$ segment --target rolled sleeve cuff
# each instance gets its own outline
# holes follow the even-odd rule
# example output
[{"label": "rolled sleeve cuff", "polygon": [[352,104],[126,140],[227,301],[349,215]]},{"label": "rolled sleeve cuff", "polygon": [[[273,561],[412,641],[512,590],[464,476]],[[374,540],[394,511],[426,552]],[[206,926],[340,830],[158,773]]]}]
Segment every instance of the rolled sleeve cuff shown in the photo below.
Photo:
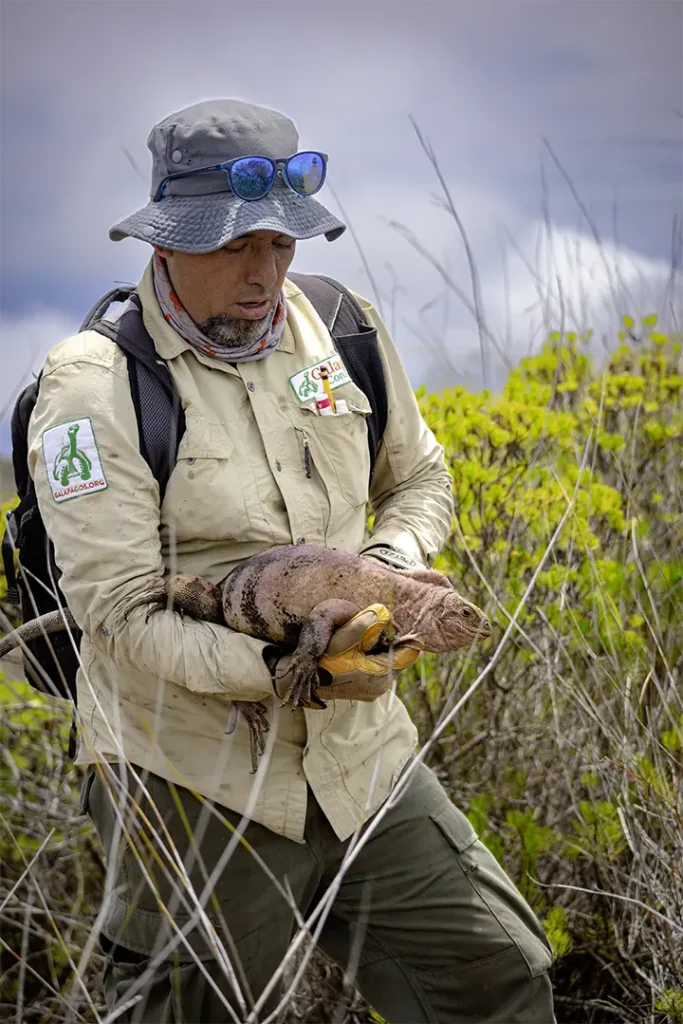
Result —
[{"label": "rolled sleeve cuff", "polygon": [[429,558],[424,553],[418,541],[412,533],[398,527],[393,527],[386,525],[372,535],[361,551],[361,554],[367,553],[371,554],[371,548],[379,546],[387,546],[418,562],[422,566],[429,567],[431,563]]}]

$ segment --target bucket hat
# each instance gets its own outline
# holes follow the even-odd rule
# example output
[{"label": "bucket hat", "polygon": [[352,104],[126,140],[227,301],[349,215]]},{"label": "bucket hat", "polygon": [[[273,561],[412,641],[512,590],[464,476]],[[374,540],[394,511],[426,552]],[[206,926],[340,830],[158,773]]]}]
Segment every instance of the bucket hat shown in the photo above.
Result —
[{"label": "bucket hat", "polygon": [[115,242],[130,237],[186,253],[207,253],[221,248],[234,239],[255,230],[270,230],[303,240],[323,234],[330,242],[339,237],[347,227],[314,198],[296,195],[279,177],[265,197],[255,200],[243,200],[231,190],[227,175],[221,171],[171,180],[164,186],[162,199],[154,201],[160,186],[170,175],[209,167],[238,157],[259,155],[284,160],[297,152],[298,134],[293,121],[277,111],[231,99],[217,99],[194,104],[170,115],[153,127],[147,141],[153,160],[150,203],[111,227],[108,237]]}]

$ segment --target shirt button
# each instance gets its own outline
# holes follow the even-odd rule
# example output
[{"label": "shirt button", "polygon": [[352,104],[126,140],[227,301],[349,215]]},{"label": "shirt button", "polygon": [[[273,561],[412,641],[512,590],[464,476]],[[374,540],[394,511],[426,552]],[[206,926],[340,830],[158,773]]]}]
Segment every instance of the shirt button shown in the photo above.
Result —
[{"label": "shirt button", "polygon": [[278,459],[275,464],[276,468],[276,469],[279,473],[282,469],[282,465],[280,461]]},{"label": "shirt button", "polygon": [[254,392],[256,390],[256,386],[254,382],[250,381],[247,383],[247,387],[250,392]]}]

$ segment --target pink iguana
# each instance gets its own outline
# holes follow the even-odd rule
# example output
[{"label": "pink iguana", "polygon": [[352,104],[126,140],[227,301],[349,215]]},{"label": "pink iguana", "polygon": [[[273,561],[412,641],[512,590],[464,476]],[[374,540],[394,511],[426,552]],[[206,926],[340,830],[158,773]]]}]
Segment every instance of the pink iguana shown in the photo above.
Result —
[{"label": "pink iguana", "polygon": [[[443,573],[424,568],[397,571],[371,558],[328,547],[304,544],[271,548],[243,562],[215,586],[200,576],[182,574],[168,577],[156,598],[144,597],[151,614],[155,607],[169,605],[195,618],[227,625],[231,629],[280,646],[292,653],[291,684],[283,700],[295,707],[309,703],[316,688],[325,684],[319,677],[318,663],[335,629],[372,604],[384,604],[391,612],[393,637],[384,637],[384,648],[406,646],[435,653],[453,651],[491,636],[491,626],[483,611],[457,593]],[[27,623],[0,640],[0,657],[23,642],[66,628],[63,612],[54,612]],[[234,702],[234,706],[248,719],[252,735],[252,752],[263,749],[263,733],[268,727],[262,702]],[[76,625],[70,614],[65,616],[69,624]]]}]

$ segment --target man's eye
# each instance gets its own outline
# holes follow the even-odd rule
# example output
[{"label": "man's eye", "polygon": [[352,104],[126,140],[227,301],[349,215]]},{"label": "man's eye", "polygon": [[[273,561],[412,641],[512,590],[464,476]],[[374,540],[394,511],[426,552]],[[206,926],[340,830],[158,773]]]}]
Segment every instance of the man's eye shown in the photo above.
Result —
[{"label": "man's eye", "polygon": [[273,243],[276,248],[284,249],[287,250],[291,249],[294,243],[293,239],[287,242],[275,242]]}]

